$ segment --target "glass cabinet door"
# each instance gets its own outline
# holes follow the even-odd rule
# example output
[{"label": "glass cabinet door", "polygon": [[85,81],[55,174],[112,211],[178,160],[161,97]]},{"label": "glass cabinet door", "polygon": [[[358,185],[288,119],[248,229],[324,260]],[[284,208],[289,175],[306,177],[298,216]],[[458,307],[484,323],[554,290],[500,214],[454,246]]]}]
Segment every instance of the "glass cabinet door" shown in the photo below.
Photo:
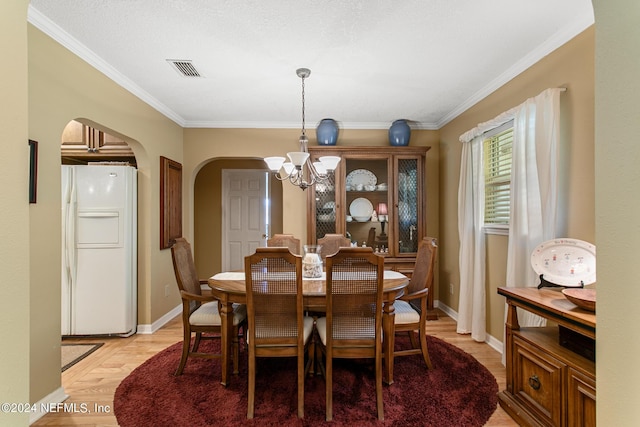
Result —
[{"label": "glass cabinet door", "polygon": [[397,242],[396,253],[400,254],[417,252],[417,248],[419,239],[418,231],[419,225],[419,202],[418,191],[420,187],[418,179],[418,160],[414,158],[401,158],[397,160],[397,190],[396,215],[394,216],[395,224],[394,230],[397,230]]},{"label": "glass cabinet door", "polygon": [[314,188],[315,206],[315,240],[324,236],[325,234],[337,232],[336,223],[336,203],[335,174],[331,172],[326,181],[322,183],[317,183]]},{"label": "glass cabinet door", "polygon": [[389,244],[387,232],[388,232],[386,213],[380,219],[381,210],[387,213],[389,204],[389,180],[390,160],[388,156],[379,158],[345,158],[345,225],[346,235],[359,246],[365,245],[381,251],[387,249]]}]

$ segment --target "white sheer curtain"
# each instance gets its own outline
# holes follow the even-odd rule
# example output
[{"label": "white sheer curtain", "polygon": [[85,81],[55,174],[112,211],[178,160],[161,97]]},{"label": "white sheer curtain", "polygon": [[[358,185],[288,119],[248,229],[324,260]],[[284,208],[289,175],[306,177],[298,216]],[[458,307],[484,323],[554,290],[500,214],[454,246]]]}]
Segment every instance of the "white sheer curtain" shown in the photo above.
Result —
[{"label": "white sheer curtain", "polygon": [[[560,92],[565,89],[553,88],[544,91],[536,97],[527,100],[515,109],[511,181],[510,221],[507,264],[506,287],[529,287],[538,285],[539,280],[531,267],[530,260],[531,252],[541,243],[556,237],[556,229],[558,178],[559,112]],[[519,322],[521,326],[544,326],[544,319],[521,310],[519,314]]]},{"label": "white sheer curtain", "polygon": [[[460,267],[460,290],[457,333],[470,333],[474,340],[484,341],[486,337],[484,207],[484,196],[483,141],[485,133],[514,118],[513,158],[511,182],[511,211],[506,286],[535,286],[537,279],[530,265],[530,253],[541,242],[555,237],[557,193],[557,160],[559,129],[559,93],[565,89],[555,88],[546,90],[539,95],[489,121],[480,124],[459,137],[463,144],[458,199],[458,223],[460,243],[459,263]],[[523,316],[522,325],[536,321]]]},{"label": "white sheer curtain", "polygon": [[459,260],[460,270],[460,293],[458,310],[457,333],[470,334],[474,340],[482,342],[486,340],[485,272],[484,205],[483,135],[480,135],[464,143],[462,148],[461,169],[458,196],[458,224],[460,244]]}]

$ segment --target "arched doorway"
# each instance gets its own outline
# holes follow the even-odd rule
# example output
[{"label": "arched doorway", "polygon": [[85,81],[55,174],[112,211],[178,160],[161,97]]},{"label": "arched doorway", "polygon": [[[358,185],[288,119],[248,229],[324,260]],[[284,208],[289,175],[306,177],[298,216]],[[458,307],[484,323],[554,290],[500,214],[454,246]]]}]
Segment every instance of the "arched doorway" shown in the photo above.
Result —
[{"label": "arched doorway", "polygon": [[[223,201],[223,171],[261,170],[267,171],[264,161],[260,159],[234,158],[212,159],[199,170],[195,178],[194,187],[194,258],[199,276],[204,278],[221,271],[223,267],[221,250],[223,243],[223,214],[224,210]],[[269,190],[270,200],[268,204],[271,222],[269,233],[282,233],[282,184],[270,175],[269,180]]]}]

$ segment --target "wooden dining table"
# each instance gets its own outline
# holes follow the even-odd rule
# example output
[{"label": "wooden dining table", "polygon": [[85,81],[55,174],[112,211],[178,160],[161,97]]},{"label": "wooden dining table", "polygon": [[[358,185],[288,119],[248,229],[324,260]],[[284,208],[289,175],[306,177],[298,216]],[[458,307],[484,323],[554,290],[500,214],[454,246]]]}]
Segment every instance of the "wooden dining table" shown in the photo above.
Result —
[{"label": "wooden dining table", "polygon": [[[212,293],[221,303],[221,353],[222,375],[221,384],[225,386],[228,384],[229,357],[231,353],[231,346],[232,342],[229,338],[233,336],[233,312],[232,303],[246,304],[246,289],[244,272],[222,272],[209,278],[208,283]],[[394,314],[394,302],[398,297],[402,296],[409,281],[408,277],[398,272],[385,270],[383,286],[383,346],[385,374],[384,379],[385,383],[393,384],[393,355],[395,331]],[[323,271],[321,278],[303,278],[303,296],[305,308],[309,310],[326,309],[326,277]]]}]

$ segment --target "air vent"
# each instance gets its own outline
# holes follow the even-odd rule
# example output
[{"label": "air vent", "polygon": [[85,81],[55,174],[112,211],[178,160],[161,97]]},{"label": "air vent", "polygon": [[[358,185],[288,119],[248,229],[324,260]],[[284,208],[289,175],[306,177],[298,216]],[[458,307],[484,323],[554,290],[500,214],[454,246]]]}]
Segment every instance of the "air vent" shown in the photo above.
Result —
[{"label": "air vent", "polygon": [[184,77],[202,77],[198,70],[194,66],[190,60],[176,60],[168,59],[167,62],[172,65],[172,67]]}]

